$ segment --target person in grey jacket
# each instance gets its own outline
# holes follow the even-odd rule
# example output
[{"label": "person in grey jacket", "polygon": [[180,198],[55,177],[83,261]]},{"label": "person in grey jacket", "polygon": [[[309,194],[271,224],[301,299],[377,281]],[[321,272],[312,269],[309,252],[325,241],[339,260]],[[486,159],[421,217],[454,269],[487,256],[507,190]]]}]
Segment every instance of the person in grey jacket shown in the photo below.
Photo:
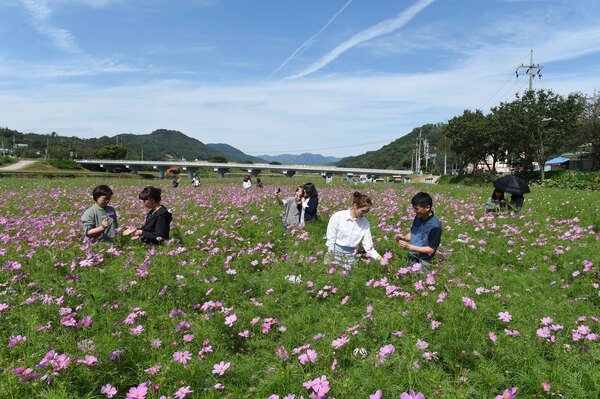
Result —
[{"label": "person in grey jacket", "polygon": [[114,192],[106,185],[99,185],[94,188],[92,194],[94,204],[85,210],[80,219],[83,226],[83,233],[84,239],[92,243],[103,242],[114,242],[117,227],[118,227],[116,211],[112,206],[108,205]]},{"label": "person in grey jacket", "polygon": [[300,215],[301,211],[298,209],[298,205],[301,204],[302,200],[304,196],[304,191],[303,186],[297,186],[295,191],[295,195],[282,199],[279,196],[281,191],[279,188],[276,193],[276,198],[279,204],[285,208],[281,216],[282,222],[284,228],[288,228],[291,226],[298,225],[300,222]]}]

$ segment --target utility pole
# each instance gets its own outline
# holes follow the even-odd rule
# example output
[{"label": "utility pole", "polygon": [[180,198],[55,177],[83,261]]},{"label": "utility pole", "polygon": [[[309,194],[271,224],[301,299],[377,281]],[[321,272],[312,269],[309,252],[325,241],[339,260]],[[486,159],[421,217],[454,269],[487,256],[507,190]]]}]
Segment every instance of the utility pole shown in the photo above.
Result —
[{"label": "utility pole", "polygon": [[525,74],[529,76],[529,92],[533,92],[533,80],[534,76],[538,76],[541,80],[542,73],[541,75],[541,70],[543,69],[543,65],[533,63],[533,50],[531,50],[530,64],[528,65],[520,64],[515,72],[518,79],[519,75],[519,69],[526,69]]}]

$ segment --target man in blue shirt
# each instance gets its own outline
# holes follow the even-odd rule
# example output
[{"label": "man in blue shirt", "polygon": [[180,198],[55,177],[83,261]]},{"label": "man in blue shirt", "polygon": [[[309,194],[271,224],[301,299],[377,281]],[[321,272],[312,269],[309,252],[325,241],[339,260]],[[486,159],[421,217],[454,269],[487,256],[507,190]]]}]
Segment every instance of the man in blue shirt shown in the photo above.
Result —
[{"label": "man in blue shirt", "polygon": [[399,243],[400,247],[408,250],[407,266],[411,266],[420,262],[422,271],[429,271],[432,260],[441,242],[442,228],[441,223],[432,210],[433,202],[432,197],[427,193],[423,192],[419,192],[412,198],[411,202],[415,213],[415,217],[409,233],[405,235],[399,234],[394,237]]}]

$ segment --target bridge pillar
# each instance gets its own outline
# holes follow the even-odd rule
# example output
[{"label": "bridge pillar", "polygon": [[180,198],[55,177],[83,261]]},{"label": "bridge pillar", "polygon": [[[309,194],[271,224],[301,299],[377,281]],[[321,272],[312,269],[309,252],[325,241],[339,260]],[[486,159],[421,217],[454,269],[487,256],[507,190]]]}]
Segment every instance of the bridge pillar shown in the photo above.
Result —
[{"label": "bridge pillar", "polygon": [[261,169],[250,169],[246,170],[251,174],[252,178],[257,178],[261,172]]},{"label": "bridge pillar", "polygon": [[220,168],[216,167],[218,168],[214,168],[214,171],[219,173],[218,174],[219,178],[224,178],[226,173],[230,172],[228,168]]},{"label": "bridge pillar", "polygon": [[285,176],[290,178],[294,176],[296,172],[295,170],[284,170],[286,171],[282,171],[282,172]]},{"label": "bridge pillar", "polygon": [[169,168],[168,166],[156,165],[157,166],[153,166],[153,168],[158,170],[159,172],[159,177],[160,179],[164,179],[165,177],[165,173],[168,168]]},{"label": "bridge pillar", "polygon": [[115,172],[116,166],[117,165],[108,165],[100,164],[99,167],[107,172],[111,173]]},{"label": "bridge pillar", "polygon": [[186,170],[188,178],[191,179],[192,179],[199,168],[200,167],[191,166],[187,166],[182,169],[185,170]]},{"label": "bridge pillar", "polygon": [[332,183],[333,179],[333,173],[331,172],[326,172],[322,173],[322,175],[325,179],[325,182],[328,183]]},{"label": "bridge pillar", "polygon": [[137,174],[140,169],[141,171],[141,166],[137,165],[125,165],[127,169],[129,169],[131,174]]}]

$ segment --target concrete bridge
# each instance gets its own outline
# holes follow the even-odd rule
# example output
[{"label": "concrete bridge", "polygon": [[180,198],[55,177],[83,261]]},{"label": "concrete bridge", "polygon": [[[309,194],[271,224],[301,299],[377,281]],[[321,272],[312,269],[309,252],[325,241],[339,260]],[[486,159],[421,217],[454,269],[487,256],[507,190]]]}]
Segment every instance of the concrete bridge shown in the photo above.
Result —
[{"label": "concrete bridge", "polygon": [[371,178],[382,176],[390,176],[407,175],[413,172],[409,170],[372,169],[360,168],[339,168],[334,166],[312,165],[277,165],[257,163],[250,164],[244,163],[217,163],[201,161],[195,161],[191,162],[183,161],[145,161],[111,160],[92,159],[90,160],[76,160],[77,163],[86,169],[100,171],[114,171],[126,169],[131,173],[136,173],[143,168],[151,167],[159,172],[159,178],[164,179],[166,170],[172,167],[179,167],[182,172],[186,172],[188,177],[192,178],[195,173],[201,168],[208,169],[212,169],[222,178],[233,169],[239,169],[247,171],[251,176],[255,178],[264,170],[275,171],[279,171],[287,177],[291,177],[297,172],[321,173],[323,176],[331,177],[335,174],[340,174],[348,176],[361,175],[366,175]]}]

